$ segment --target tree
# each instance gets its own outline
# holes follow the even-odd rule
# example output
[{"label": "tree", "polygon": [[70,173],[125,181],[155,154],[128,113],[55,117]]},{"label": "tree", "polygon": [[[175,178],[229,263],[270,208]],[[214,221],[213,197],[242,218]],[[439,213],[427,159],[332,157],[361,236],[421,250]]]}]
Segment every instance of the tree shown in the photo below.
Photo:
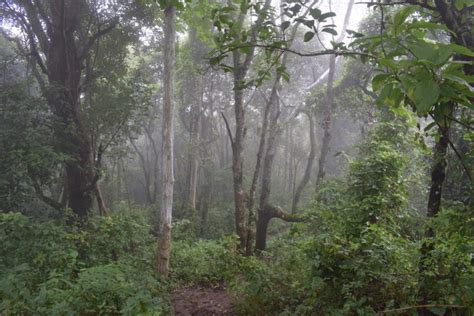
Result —
[{"label": "tree", "polygon": [[[1,30],[12,42],[16,43],[17,48],[33,65],[32,71],[54,117],[53,131],[55,140],[55,150],[65,156],[65,180],[63,197],[67,198],[67,204],[79,218],[85,219],[91,209],[94,193],[101,202],[97,183],[99,179],[103,154],[111,142],[100,143],[95,141],[100,138],[94,134],[88,123],[88,111],[95,106],[90,103],[90,87],[94,85],[96,78],[95,70],[91,62],[97,55],[100,40],[109,35],[118,25],[121,16],[115,14],[117,7],[109,7],[100,14],[91,14],[97,10],[97,3],[87,1],[57,0],[46,2],[27,0],[15,1],[5,0],[1,2],[0,11],[8,18],[10,22],[22,30],[21,36],[9,34],[7,29]],[[87,16],[92,18],[87,21],[83,20]],[[129,3],[119,3],[118,6]]]},{"label": "tree", "polygon": [[[316,179],[316,188],[320,185],[325,175],[324,169],[328,153],[329,153],[329,145],[331,137],[331,122],[334,103],[334,80],[336,68],[336,55],[330,55],[329,62],[329,69],[327,83],[327,90],[326,101],[323,114],[323,128],[324,132],[318,164],[318,171]],[[354,2],[355,1],[351,0],[348,4],[341,32],[335,43],[341,42],[344,39],[346,31],[351,15]]]},{"label": "tree", "polygon": [[[430,117],[433,121],[425,130],[429,130],[436,127],[435,137],[436,141],[433,151],[433,162],[431,172],[431,183],[427,206],[427,218],[433,218],[440,214],[443,184],[446,177],[447,151],[449,147],[457,151],[450,139],[451,124],[457,120],[454,116],[458,107],[472,110],[473,93],[469,81],[473,73],[474,44],[472,32],[464,31],[472,28],[472,19],[469,14],[472,8],[462,1],[446,2],[442,0],[428,1],[405,1],[410,5],[397,11],[393,16],[386,31],[379,36],[356,41],[356,45],[363,42],[362,47],[377,53],[379,58],[375,61],[387,71],[374,77],[372,84],[374,91],[379,91],[378,104],[388,106],[395,109],[403,103],[410,106],[420,117]],[[425,240],[421,249],[420,272],[422,276],[420,291],[420,303],[425,304],[437,298],[430,296],[432,277],[423,274],[429,270],[431,252],[434,248],[433,239],[435,232],[429,225],[425,232]],[[422,308],[420,313],[428,315],[432,312]],[[421,17],[415,17],[416,12]],[[383,11],[383,4],[379,7]]]},{"label": "tree", "polygon": [[163,78],[164,94],[163,100],[162,151],[162,178],[163,186],[161,204],[161,214],[159,220],[160,227],[159,232],[160,236],[158,246],[156,267],[156,271],[162,275],[167,276],[169,272],[169,263],[171,248],[171,226],[173,203],[174,173],[173,171],[174,155],[173,151],[174,135],[174,102],[173,100],[174,86],[175,42],[176,34],[176,27],[175,23],[176,9],[173,4],[168,4],[164,10],[164,32],[165,36],[164,45],[164,74]]}]

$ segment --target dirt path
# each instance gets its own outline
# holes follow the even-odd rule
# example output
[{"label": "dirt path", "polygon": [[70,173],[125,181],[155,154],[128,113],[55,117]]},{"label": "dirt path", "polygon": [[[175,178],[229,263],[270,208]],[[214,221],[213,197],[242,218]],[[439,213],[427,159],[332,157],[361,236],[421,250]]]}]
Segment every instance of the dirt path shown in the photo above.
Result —
[{"label": "dirt path", "polygon": [[209,316],[213,315],[220,316],[232,316],[237,315],[233,309],[231,296],[227,292],[225,286],[220,286],[215,288],[200,286],[193,286],[189,287],[182,287],[173,292],[172,297],[172,304],[175,316]]}]

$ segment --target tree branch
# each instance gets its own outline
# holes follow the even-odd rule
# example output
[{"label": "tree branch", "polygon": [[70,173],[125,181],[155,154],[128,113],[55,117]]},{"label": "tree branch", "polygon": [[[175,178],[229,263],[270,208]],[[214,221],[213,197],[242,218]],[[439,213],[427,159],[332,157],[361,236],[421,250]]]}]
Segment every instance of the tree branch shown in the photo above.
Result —
[{"label": "tree branch", "polygon": [[234,141],[231,129],[230,128],[229,124],[226,117],[225,118],[225,114],[222,112],[220,112],[224,120],[225,124],[232,146],[234,145]]},{"label": "tree branch", "polygon": [[278,218],[287,222],[304,222],[305,220],[303,217],[296,215],[291,214],[284,211],[279,207],[268,204],[265,207],[267,213],[272,217]]},{"label": "tree branch", "polygon": [[82,51],[79,57],[81,60],[84,59],[87,53],[98,39],[108,33],[117,26],[119,22],[118,18],[116,18],[111,21],[107,27],[101,30],[99,28],[98,32],[97,32],[89,38]]}]

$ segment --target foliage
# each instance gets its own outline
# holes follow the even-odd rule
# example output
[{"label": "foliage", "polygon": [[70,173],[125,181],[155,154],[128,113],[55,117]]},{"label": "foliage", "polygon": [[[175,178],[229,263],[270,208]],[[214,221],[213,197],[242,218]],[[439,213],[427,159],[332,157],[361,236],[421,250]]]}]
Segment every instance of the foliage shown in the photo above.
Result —
[{"label": "foliage", "polygon": [[171,261],[171,273],[176,283],[193,284],[216,284],[225,281],[231,280],[239,271],[239,258],[236,248],[237,244],[234,236],[230,236],[218,241],[206,241],[202,240],[196,241],[174,241]]},{"label": "foliage", "polygon": [[0,181],[0,210],[27,209],[26,205],[32,203],[35,199],[35,187],[40,189],[46,186],[52,187],[58,176],[54,171],[64,158],[53,149],[54,144],[50,139],[52,119],[46,109],[44,100],[36,95],[29,79],[20,77],[2,85],[0,91],[0,98],[2,105],[0,113],[0,167],[2,174]]},{"label": "foliage", "polygon": [[295,314],[295,309],[299,307],[308,294],[308,285],[307,280],[311,277],[310,270],[308,263],[309,259],[304,251],[304,247],[307,241],[303,240],[293,241],[289,238],[280,238],[282,239],[272,240],[267,251],[261,254],[260,258],[249,257],[244,260],[241,266],[241,275],[231,284],[233,292],[240,298],[237,303],[237,310],[244,315],[250,315],[254,314],[263,315],[271,315],[280,313],[290,315]]},{"label": "foliage", "polygon": [[467,58],[474,56],[474,52],[468,48],[452,43],[446,43],[449,32],[446,26],[440,23],[431,22],[429,17],[415,6],[408,6],[396,12],[388,22],[387,30],[383,34],[366,37],[354,41],[351,45],[378,55],[376,62],[383,72],[375,76],[372,81],[372,89],[379,93],[378,104],[397,108],[403,102],[411,106],[419,116],[432,116],[436,123],[444,125],[444,116],[450,115],[450,108],[446,103],[455,102],[464,107],[472,109],[472,104],[469,99],[474,96],[470,86],[472,79],[464,74],[463,65],[455,55]]},{"label": "foliage", "polygon": [[7,314],[18,314],[31,313],[43,315],[56,314],[114,314],[121,313],[130,315],[165,312],[167,307],[165,291],[166,286],[153,277],[151,257],[153,244],[149,226],[135,216],[120,214],[109,218],[101,217],[93,217],[86,227],[80,230],[57,221],[38,223],[18,213],[1,213],[0,218],[0,239],[2,243],[1,256],[0,295],[2,299],[0,311]]},{"label": "foliage", "polygon": [[[248,260],[242,268],[242,277],[234,289],[244,300],[238,305],[243,313],[250,314],[257,308],[259,314],[305,315],[317,313],[327,315],[369,315],[385,310],[416,305],[420,279],[418,271],[419,249],[425,241],[419,238],[423,227],[418,224],[418,216],[408,211],[406,202],[408,198],[407,180],[412,176],[407,165],[413,159],[416,144],[410,127],[402,123],[379,123],[371,132],[371,137],[361,145],[359,157],[351,161],[346,180],[333,180],[326,183],[324,187],[316,196],[307,214],[308,222],[297,226],[286,236],[274,242],[258,261]],[[437,304],[456,304],[472,307],[472,275],[472,213],[458,203],[446,209],[433,223],[438,231],[434,256],[428,274],[435,277],[429,287],[439,299]]]},{"label": "foliage", "polygon": [[433,245],[433,249],[427,262],[429,268],[420,276],[423,283],[433,296],[437,298],[436,303],[443,304],[454,304],[468,307],[470,311],[474,310],[474,256],[474,216],[473,209],[466,206],[458,202],[453,203],[449,203],[447,207],[443,209],[439,215],[429,223],[437,232],[434,239],[427,239],[423,242]]}]

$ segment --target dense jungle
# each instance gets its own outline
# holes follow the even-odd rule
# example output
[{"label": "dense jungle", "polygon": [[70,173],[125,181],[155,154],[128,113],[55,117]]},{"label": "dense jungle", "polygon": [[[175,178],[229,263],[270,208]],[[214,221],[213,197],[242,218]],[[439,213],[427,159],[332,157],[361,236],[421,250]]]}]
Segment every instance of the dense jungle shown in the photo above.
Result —
[{"label": "dense jungle", "polygon": [[0,0],[0,315],[474,315],[474,69],[474,0],[29,0]]}]

